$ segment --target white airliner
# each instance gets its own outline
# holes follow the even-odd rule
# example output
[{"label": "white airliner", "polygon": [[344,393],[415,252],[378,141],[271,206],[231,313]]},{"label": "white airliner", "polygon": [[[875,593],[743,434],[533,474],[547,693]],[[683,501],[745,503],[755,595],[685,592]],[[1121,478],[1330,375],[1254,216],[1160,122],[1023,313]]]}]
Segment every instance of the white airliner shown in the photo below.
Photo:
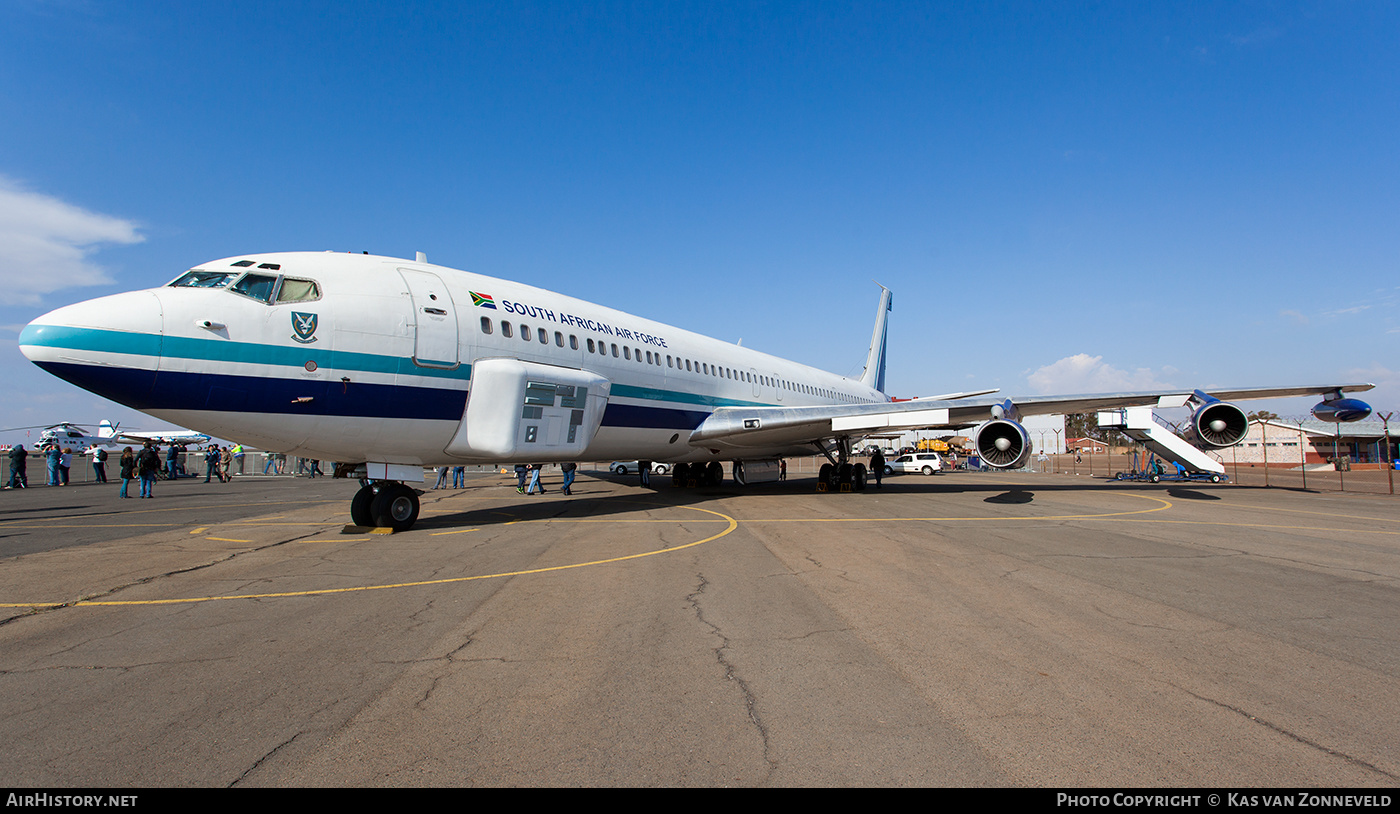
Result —
[{"label": "white airliner", "polygon": [[739,484],[777,479],[778,458],[820,452],[829,458],[819,477],[829,489],[863,490],[866,468],[852,460],[852,446],[868,435],[911,429],[977,426],[974,443],[987,466],[1020,468],[1032,450],[1019,415],[1073,413],[1138,406],[1192,407],[1191,442],[1216,449],[1239,443],[1248,427],[1243,411],[1222,400],[1322,394],[1314,415],[1332,421],[1364,419],[1370,406],[1342,394],[1372,388],[1366,383],[1235,389],[1207,394],[1194,390],[1002,399],[986,397],[993,389],[896,402],[884,393],[889,290],[883,290],[864,373],[852,379],[522,283],[396,258],[326,252],[247,255],[217,260],[195,267],[164,287],[109,296],[57,309],[28,324],[18,340],[23,353],[42,368],[88,390],[173,423],[274,451],[340,462],[336,472],[363,481],[350,507],[355,523],[406,529],[418,519],[418,494],[404,483],[422,480],[424,465],[611,460],[671,461],[676,484],[719,484],[727,460]]},{"label": "white airliner", "polygon": [[207,443],[212,439],[208,434],[192,431],[147,432],[141,431],[119,431],[119,425],[113,425],[109,420],[103,419],[99,425],[98,435],[102,443],[113,444],[129,441],[139,443],[150,440],[162,445],[177,444],[195,445]]}]

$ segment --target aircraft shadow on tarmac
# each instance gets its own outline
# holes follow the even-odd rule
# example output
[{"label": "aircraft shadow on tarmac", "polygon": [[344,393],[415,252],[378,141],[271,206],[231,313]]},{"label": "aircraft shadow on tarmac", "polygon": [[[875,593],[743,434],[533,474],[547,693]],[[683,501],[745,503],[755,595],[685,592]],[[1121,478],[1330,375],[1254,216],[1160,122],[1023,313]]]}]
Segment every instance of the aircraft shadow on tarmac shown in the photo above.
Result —
[{"label": "aircraft shadow on tarmac", "polygon": [[[746,496],[810,495],[816,493],[817,479],[813,476],[791,478],[785,481],[740,487],[729,484],[716,487],[675,488],[669,475],[654,475],[650,489],[639,486],[637,475],[621,476],[602,471],[583,471],[572,487],[572,496],[561,495],[558,474],[544,481],[545,495],[511,495],[519,499],[486,508],[423,516],[415,525],[416,530],[449,528],[464,525],[496,525],[534,520],[623,515],[670,507],[703,507],[705,503]],[[858,500],[878,494],[938,496],[942,494],[989,493],[982,501],[991,504],[1012,505],[1033,503],[1037,492],[1120,492],[1166,494],[1185,499],[1216,500],[1221,498],[1204,492],[1150,484],[1128,484],[1110,481],[1036,484],[1034,490],[997,483],[984,484],[913,479],[886,479],[884,490],[876,490],[872,483],[864,493],[839,493],[823,496],[832,501]],[[487,481],[469,480],[467,488],[442,493],[449,497],[466,491],[514,489],[513,478]],[[625,486],[625,492],[599,489],[598,483]],[[431,502],[434,490],[423,490],[423,503]]]},{"label": "aircraft shadow on tarmac", "polygon": [[1220,500],[1221,498],[1217,495],[1212,495],[1195,490],[1185,489],[1177,487],[1172,487],[1167,489],[1167,494],[1173,497],[1184,499],[1205,500]]}]

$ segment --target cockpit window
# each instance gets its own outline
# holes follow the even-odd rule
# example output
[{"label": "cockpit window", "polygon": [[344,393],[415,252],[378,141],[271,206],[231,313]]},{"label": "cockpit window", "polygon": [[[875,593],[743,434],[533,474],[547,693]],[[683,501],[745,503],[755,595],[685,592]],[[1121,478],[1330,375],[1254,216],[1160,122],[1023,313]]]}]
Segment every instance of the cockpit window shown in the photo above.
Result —
[{"label": "cockpit window", "polygon": [[211,271],[196,269],[185,273],[170,284],[171,287],[224,288],[239,275],[235,272]]},{"label": "cockpit window", "polygon": [[235,292],[263,302],[270,303],[277,277],[269,275],[253,273],[247,273],[232,286],[231,290]]},{"label": "cockpit window", "polygon": [[310,280],[291,278],[284,278],[277,296],[277,302],[300,302],[320,299],[319,287],[316,282]]}]

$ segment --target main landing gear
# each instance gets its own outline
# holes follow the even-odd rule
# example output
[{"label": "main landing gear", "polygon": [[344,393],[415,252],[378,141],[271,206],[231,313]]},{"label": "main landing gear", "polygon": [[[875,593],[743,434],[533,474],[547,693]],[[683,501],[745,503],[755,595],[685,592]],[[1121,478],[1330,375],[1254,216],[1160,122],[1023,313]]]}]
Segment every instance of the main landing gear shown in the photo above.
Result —
[{"label": "main landing gear", "polygon": [[832,451],[821,443],[815,444],[829,462],[819,467],[819,491],[836,492],[864,491],[867,485],[868,471],[865,463],[851,463],[851,439],[847,437],[836,438],[837,443],[836,448],[837,456],[833,456]]},{"label": "main landing gear", "polygon": [[717,487],[723,483],[723,466],[718,462],[710,462],[706,464],[698,463],[694,464],[680,463],[675,465],[672,470],[672,482],[675,487]]},{"label": "main landing gear", "polygon": [[362,479],[361,486],[351,501],[351,518],[354,525],[384,528],[389,528],[396,532],[405,531],[413,526],[419,515],[420,505],[417,491],[402,483],[394,481],[373,481]]}]

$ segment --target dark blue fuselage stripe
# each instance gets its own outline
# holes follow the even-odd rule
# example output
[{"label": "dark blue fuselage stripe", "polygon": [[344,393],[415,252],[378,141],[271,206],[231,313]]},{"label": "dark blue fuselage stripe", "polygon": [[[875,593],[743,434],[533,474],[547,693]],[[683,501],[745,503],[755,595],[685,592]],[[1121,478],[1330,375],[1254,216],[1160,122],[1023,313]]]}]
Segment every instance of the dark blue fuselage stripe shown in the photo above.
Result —
[{"label": "dark blue fuselage stripe", "polygon": [[303,415],[398,418],[458,421],[461,417],[466,401],[466,388],[455,389],[316,380],[303,380],[206,373],[164,371],[39,362],[43,369],[78,386],[139,410],[204,410]]},{"label": "dark blue fuselage stripe", "polygon": [[[458,421],[462,417],[467,394],[465,389],[241,376],[222,374],[163,371],[38,361],[39,367],[80,387],[138,410],[201,410],[276,414]],[[604,412],[603,425],[611,427],[692,430],[710,414],[704,411],[610,403]]]},{"label": "dark blue fuselage stripe", "polygon": [[707,412],[610,403],[605,410],[602,425],[610,427],[683,430],[688,432],[696,428],[709,416]]}]

